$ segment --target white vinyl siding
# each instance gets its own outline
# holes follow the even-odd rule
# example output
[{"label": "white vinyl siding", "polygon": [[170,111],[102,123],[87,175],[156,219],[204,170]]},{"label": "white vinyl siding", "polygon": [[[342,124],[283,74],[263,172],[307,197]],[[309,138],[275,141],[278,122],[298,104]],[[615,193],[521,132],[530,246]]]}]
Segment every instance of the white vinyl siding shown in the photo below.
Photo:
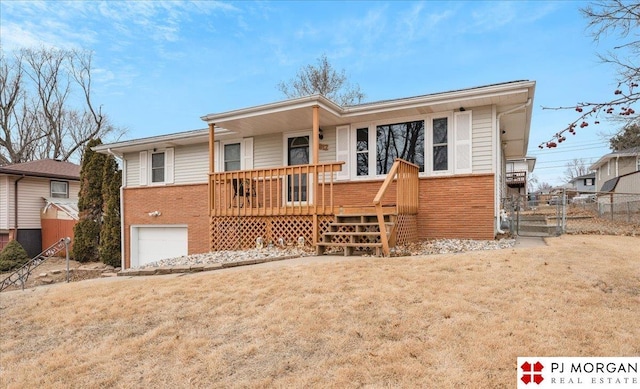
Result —
[{"label": "white vinyl siding", "polygon": [[207,143],[198,144],[175,148],[174,157],[174,184],[183,184],[206,183],[208,179],[209,159],[209,149]]},{"label": "white vinyl siding", "polygon": [[9,182],[13,183],[8,176],[0,176],[0,230],[7,230],[10,228],[10,224],[9,224],[12,219],[10,219],[9,206],[9,198],[13,199],[9,190]]},{"label": "white vinyl siding", "polygon": [[[208,178],[209,160],[209,151],[207,143],[157,150],[165,152],[165,182],[155,183],[155,185],[171,184],[183,184],[206,183]],[[125,154],[123,158],[126,160],[126,187],[137,187],[145,185],[145,178],[147,183],[151,183],[150,175],[151,157],[152,151],[145,151]],[[140,162],[146,160],[145,167],[141,168]],[[170,157],[172,161],[168,160]]]},{"label": "white vinyl siding", "polygon": [[345,163],[342,167],[342,171],[337,173],[337,179],[349,179],[351,172],[351,155],[350,138],[351,138],[349,126],[341,126],[336,128],[336,161],[344,161]]},{"label": "white vinyl siding", "polygon": [[[51,179],[45,178],[26,177],[18,182],[18,229],[37,229],[41,228],[41,212],[45,204],[43,197],[50,197],[50,185]],[[7,229],[11,229],[15,227],[14,216],[14,198],[13,194],[15,178],[7,179],[10,189],[10,196],[7,196],[7,202],[6,206],[7,212]],[[77,201],[79,189],[79,182],[75,181],[69,181],[69,199]],[[56,181],[64,181],[57,178]],[[6,189],[2,188],[3,192]]]},{"label": "white vinyl siding", "polygon": [[320,163],[328,163],[336,161],[336,130],[332,128],[323,128],[323,139],[318,141],[320,144],[324,144],[328,145],[328,150],[318,150],[318,157]]},{"label": "white vinyl siding", "polygon": [[492,152],[492,134],[493,130],[492,123],[492,110],[490,106],[473,108],[472,121],[472,173],[488,173],[492,172],[493,157]]},{"label": "white vinyl siding", "polygon": [[270,168],[286,165],[283,161],[283,140],[282,133],[278,133],[276,134],[272,134],[254,137],[254,157],[253,164],[255,169]]}]

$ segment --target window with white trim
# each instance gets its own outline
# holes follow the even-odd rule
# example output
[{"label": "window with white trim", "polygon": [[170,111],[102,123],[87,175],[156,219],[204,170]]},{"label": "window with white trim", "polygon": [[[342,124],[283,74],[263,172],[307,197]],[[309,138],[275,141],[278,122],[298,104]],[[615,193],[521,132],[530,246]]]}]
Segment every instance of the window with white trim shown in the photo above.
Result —
[{"label": "window with white trim", "polygon": [[68,186],[68,182],[60,181],[51,181],[50,184],[50,196],[53,198],[69,198]]},{"label": "window with white trim", "polygon": [[151,183],[160,183],[165,182],[165,152],[155,152],[151,154]]},{"label": "window with white trim", "polygon": [[223,155],[223,161],[224,171],[228,171],[241,170],[241,143],[230,143],[224,144]]},{"label": "window with white trim", "polygon": [[356,176],[365,176],[369,174],[369,132],[368,128],[360,128],[356,130]]},{"label": "window with white trim", "polygon": [[449,166],[448,157],[449,153],[448,126],[448,120],[447,116],[442,118],[435,118],[432,122],[432,152],[433,160],[432,171],[449,171]]},{"label": "window with white trim", "polygon": [[139,155],[140,159],[139,171],[140,177],[140,185],[153,185],[170,184],[174,182],[174,148],[166,148],[162,150],[155,149],[147,151],[141,151]]},{"label": "window with white trim", "polygon": [[387,174],[398,157],[418,166],[422,175],[461,174],[472,174],[472,112],[468,110],[463,112],[446,112],[409,118],[395,122],[375,122],[365,125],[363,123],[336,127],[336,160],[345,162],[342,172],[337,177],[341,179],[374,177]]},{"label": "window with white trim", "polygon": [[424,171],[424,120],[413,121],[393,124],[379,125],[376,128],[376,174],[380,175],[387,174],[391,168],[396,158],[402,159],[420,166],[420,171]]},{"label": "window with white trim", "polygon": [[636,171],[640,171],[640,155],[638,158],[637,156],[636,167]]}]

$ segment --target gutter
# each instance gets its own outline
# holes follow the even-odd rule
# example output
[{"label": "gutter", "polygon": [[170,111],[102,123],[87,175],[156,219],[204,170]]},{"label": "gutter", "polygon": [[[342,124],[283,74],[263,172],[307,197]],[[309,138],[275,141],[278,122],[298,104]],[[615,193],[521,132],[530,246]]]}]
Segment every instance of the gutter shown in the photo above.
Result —
[{"label": "gutter", "polygon": [[17,240],[18,234],[18,182],[25,178],[26,176],[25,174],[21,174],[23,175],[14,181],[14,228],[15,234],[14,239]]},{"label": "gutter", "polygon": [[[500,182],[496,179],[495,189],[496,195],[496,204],[495,208],[496,212],[496,231],[498,234],[502,234],[506,233],[501,229],[501,222],[502,212],[499,211],[500,206],[499,202],[500,200],[499,196],[497,196],[500,191],[499,188],[504,187],[505,179],[505,166],[500,162],[501,167],[500,178]],[[527,102],[523,105],[517,106],[506,111],[502,112],[497,115],[496,124],[496,129],[498,133],[496,139],[496,151],[500,150],[500,154],[501,160],[503,154],[501,142],[500,121],[501,117],[507,114],[515,112],[527,107],[532,104],[532,99],[528,98]]]}]

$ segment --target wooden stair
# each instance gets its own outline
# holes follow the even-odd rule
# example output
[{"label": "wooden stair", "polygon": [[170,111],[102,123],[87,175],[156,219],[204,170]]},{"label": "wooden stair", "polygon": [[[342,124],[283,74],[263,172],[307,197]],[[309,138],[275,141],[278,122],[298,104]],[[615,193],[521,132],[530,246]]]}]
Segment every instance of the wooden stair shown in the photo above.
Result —
[{"label": "wooden stair", "polygon": [[[361,213],[336,214],[334,222],[330,223],[328,231],[324,233],[317,245],[317,255],[323,255],[327,247],[342,247],[345,256],[351,256],[355,250],[374,250],[377,256],[381,256],[382,252],[382,245],[379,226],[377,216],[374,212],[359,212]],[[388,237],[392,234],[396,218],[396,213],[385,212],[384,217]]]}]

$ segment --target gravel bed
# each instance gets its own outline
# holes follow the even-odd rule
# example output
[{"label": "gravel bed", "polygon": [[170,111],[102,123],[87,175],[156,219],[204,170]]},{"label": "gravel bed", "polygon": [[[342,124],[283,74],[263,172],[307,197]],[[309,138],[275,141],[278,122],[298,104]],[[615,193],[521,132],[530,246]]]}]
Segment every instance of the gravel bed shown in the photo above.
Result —
[{"label": "gravel bed", "polygon": [[[142,266],[137,268],[149,268],[194,265],[205,265],[219,263],[224,263],[258,259],[286,257],[292,257],[315,256],[314,248],[293,246],[281,247],[272,246],[260,249],[253,249],[238,251],[219,251],[165,259]],[[516,239],[482,240],[440,239],[438,240],[424,241],[398,247],[392,248],[390,256],[415,256],[448,253],[457,253],[470,251],[503,249],[513,247]],[[364,254],[370,256],[372,254]]]}]

